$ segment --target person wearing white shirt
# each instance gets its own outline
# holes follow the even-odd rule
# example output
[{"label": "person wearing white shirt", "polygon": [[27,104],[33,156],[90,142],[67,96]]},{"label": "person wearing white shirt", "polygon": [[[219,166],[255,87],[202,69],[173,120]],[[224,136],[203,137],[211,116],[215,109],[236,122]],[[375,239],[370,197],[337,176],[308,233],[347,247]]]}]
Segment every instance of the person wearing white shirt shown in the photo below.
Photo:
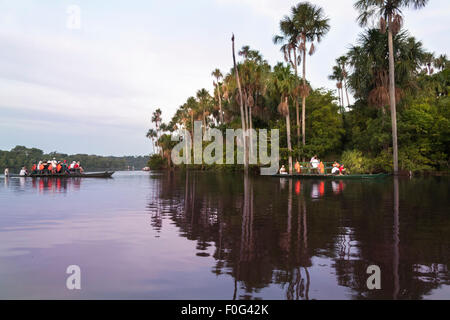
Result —
[{"label": "person wearing white shirt", "polygon": [[8,177],[9,175],[9,169],[7,168],[5,168],[4,173],[5,177]]},{"label": "person wearing white shirt", "polygon": [[317,157],[317,155],[315,155],[315,156],[311,158],[310,163],[312,167],[312,170],[313,168],[316,172],[318,169],[318,168],[320,161]]},{"label": "person wearing white shirt", "polygon": [[19,175],[22,176],[26,176],[27,174],[27,172],[26,167],[23,167],[20,171]]}]

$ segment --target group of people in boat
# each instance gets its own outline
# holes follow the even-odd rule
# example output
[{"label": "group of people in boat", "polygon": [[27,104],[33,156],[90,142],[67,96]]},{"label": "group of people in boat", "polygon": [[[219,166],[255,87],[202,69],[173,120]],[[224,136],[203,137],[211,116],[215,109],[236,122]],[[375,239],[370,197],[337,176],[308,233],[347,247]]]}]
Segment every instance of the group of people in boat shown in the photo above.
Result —
[{"label": "group of people in boat", "polygon": [[[83,173],[84,171],[81,166],[79,161],[73,161],[69,164],[66,160],[58,161],[54,158],[51,160],[45,161],[41,161],[33,164],[29,172],[26,166],[22,167],[18,176],[39,175],[69,174],[76,173]],[[6,177],[9,176],[9,168],[5,168],[4,174]]]},{"label": "group of people in boat", "polygon": [[[325,174],[325,167],[323,162],[316,155],[311,158],[310,162],[310,166],[306,168],[300,164],[300,163],[297,159],[294,167],[296,174],[301,174],[302,170],[306,169],[308,173]],[[336,175],[342,175],[346,174],[346,169],[343,164],[339,164],[336,160],[334,162],[331,169],[331,174]],[[283,164],[279,171],[280,174],[289,174]]]}]

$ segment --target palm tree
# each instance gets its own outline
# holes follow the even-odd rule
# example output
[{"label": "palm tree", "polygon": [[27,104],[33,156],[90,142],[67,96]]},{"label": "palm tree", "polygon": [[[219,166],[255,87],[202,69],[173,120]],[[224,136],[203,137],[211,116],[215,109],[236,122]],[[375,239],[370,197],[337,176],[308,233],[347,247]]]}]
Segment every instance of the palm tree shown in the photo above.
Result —
[{"label": "palm tree", "polygon": [[273,82],[274,88],[280,96],[280,103],[278,106],[278,110],[281,115],[285,117],[286,121],[287,143],[288,150],[289,154],[288,156],[289,166],[289,173],[292,174],[292,156],[291,135],[290,124],[289,101],[289,96],[293,97],[296,82],[294,76],[291,72],[289,65],[285,66],[281,63],[279,63],[274,67],[273,74]]},{"label": "palm tree", "polygon": [[207,125],[206,118],[209,114],[210,110],[210,105],[211,97],[206,89],[202,89],[198,90],[196,96],[198,100],[199,106],[202,113],[203,129],[203,133],[205,133]]},{"label": "palm tree", "polygon": [[[303,69],[303,83],[299,90],[302,98],[302,142],[304,146],[306,142],[306,136],[305,132],[306,127],[305,123],[306,111],[306,98],[309,94],[309,87],[306,83],[306,52],[308,52],[310,56],[314,54],[315,50],[314,41],[320,42],[330,29],[329,19],[324,16],[323,8],[313,5],[308,2],[301,2],[296,6],[292,7],[291,12],[292,12],[293,32],[292,36],[297,39],[298,49],[302,55]],[[307,42],[311,42],[310,50],[307,50]]]},{"label": "palm tree", "polygon": [[[336,59],[337,64],[339,65],[341,70],[343,83],[343,87],[345,87],[345,90],[347,102],[347,106],[349,106],[350,105],[348,93],[347,73],[346,69],[348,62],[348,57],[344,55]],[[342,93],[342,100],[344,100],[343,97],[343,90]],[[344,105],[344,101],[341,102],[343,102],[342,104]]]},{"label": "palm tree", "polygon": [[247,129],[245,121],[245,116],[243,102],[242,88],[241,87],[238,70],[235,57],[234,34],[232,36],[232,53],[234,70],[237,84],[239,92],[239,99],[240,109],[241,121],[243,133],[243,137],[244,157],[244,172],[246,176],[248,173],[248,153],[247,140],[246,135]]},{"label": "palm tree", "polygon": [[437,58],[436,58],[434,62],[434,66],[439,70],[441,71],[446,68],[449,64],[449,62],[446,54],[442,54]]},{"label": "palm tree", "polygon": [[220,70],[216,68],[212,73],[211,75],[216,78],[216,82],[214,84],[217,89],[217,94],[219,102],[220,121],[222,125],[223,123],[223,119],[222,104],[222,100],[220,86],[221,86],[219,81],[223,78],[223,75]]},{"label": "palm tree", "polygon": [[344,106],[344,99],[342,90],[343,72],[341,67],[338,63],[338,65],[333,66],[333,70],[332,74],[327,77],[330,78],[328,79],[337,81],[336,86],[338,90],[339,100],[340,109],[343,114]]},{"label": "palm tree", "polygon": [[[162,120],[161,116],[162,114],[160,107],[153,112],[151,121],[154,123],[155,123],[156,129],[156,140],[157,142],[159,138],[160,127]],[[162,153],[162,149],[160,149],[161,154]]]},{"label": "palm tree", "polygon": [[[298,47],[297,39],[290,34],[295,34],[294,29],[294,24],[290,17],[285,16],[280,23],[280,29],[283,35],[275,35],[273,39],[274,44],[278,44],[283,43],[280,49],[283,53],[285,62],[290,63],[295,73],[295,80],[297,85],[298,75],[298,66],[301,61],[301,56],[297,55],[299,54]],[[298,142],[298,146],[300,146],[300,129],[301,129],[299,112],[298,95],[298,90],[295,90],[294,95],[294,100],[296,111],[297,138]]]},{"label": "palm tree", "polygon": [[157,138],[157,134],[156,130],[155,130],[152,128],[150,128],[147,133],[146,136],[148,138],[152,141],[152,147],[153,153],[155,150],[155,139]]},{"label": "palm tree", "polygon": [[395,75],[394,58],[393,37],[401,28],[403,18],[401,9],[408,7],[419,9],[423,7],[427,4],[428,0],[357,0],[354,6],[360,14],[357,20],[361,26],[367,25],[370,18],[376,16],[380,17],[380,29],[383,31],[388,30],[389,64],[389,98],[391,113],[393,148],[393,158],[394,174],[398,174],[398,155],[397,130],[395,88]]}]

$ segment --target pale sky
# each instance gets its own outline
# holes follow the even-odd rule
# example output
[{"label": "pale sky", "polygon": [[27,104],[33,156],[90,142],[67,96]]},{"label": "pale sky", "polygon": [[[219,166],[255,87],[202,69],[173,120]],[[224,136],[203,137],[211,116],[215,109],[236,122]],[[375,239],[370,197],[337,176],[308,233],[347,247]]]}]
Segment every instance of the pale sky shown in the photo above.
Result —
[{"label": "pale sky", "polygon": [[[158,107],[162,109],[164,122],[170,120],[176,109],[200,88],[212,89],[211,71],[218,67],[225,74],[232,65],[230,33],[235,32],[237,50],[245,44],[260,51],[272,65],[283,58],[278,46],[273,45],[272,36],[279,33],[278,22],[298,1],[276,0],[221,0],[163,1],[75,0],[71,1],[29,0],[12,1],[0,0],[0,150],[8,150],[17,145],[40,148],[46,152],[83,153],[106,155],[143,155],[151,153],[151,143],[144,135],[150,126],[151,113]],[[307,59],[307,77],[314,87],[335,88],[335,84],[327,79],[336,58],[346,52],[362,30],[355,21],[357,14],[353,7],[354,0],[311,0],[310,2],[321,6],[330,20],[331,30],[317,47],[316,53]],[[421,11],[405,11],[405,26],[428,50],[449,55],[449,27],[450,0],[433,0]],[[80,8],[80,29],[68,28],[70,14],[67,9],[73,4]]]}]

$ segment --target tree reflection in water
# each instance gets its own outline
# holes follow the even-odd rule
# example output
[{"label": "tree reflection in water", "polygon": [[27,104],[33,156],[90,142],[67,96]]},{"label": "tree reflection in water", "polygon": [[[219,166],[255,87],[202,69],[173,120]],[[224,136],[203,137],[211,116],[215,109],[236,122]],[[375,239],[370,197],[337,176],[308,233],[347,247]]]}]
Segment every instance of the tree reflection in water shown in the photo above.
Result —
[{"label": "tree reflection in water", "polygon": [[[152,227],[158,232],[163,232],[163,219],[170,219],[180,231],[180,236],[197,242],[197,256],[211,256],[216,260],[212,270],[217,276],[228,275],[233,277],[234,287],[230,299],[257,299],[263,296],[262,288],[276,285],[284,290],[286,299],[311,299],[311,288],[316,282],[315,292],[338,285],[349,288],[353,299],[368,298],[401,299],[420,298],[439,286],[450,284],[448,273],[449,243],[441,240],[449,226],[448,216],[442,209],[446,205],[434,199],[446,199],[448,184],[442,183],[439,190],[430,197],[414,197],[430,187],[430,182],[418,180],[414,182],[389,179],[381,181],[300,181],[262,177],[248,177],[230,174],[225,175],[186,171],[185,173],[170,173],[151,176],[154,193],[150,195],[148,209],[151,214]],[[382,290],[367,290],[367,266],[372,264],[380,265],[382,275]],[[320,268],[315,259],[328,261],[329,274],[335,274],[337,283],[328,283],[326,287],[319,281],[314,281],[318,273],[311,272]],[[400,234],[400,203],[404,215]]]}]

